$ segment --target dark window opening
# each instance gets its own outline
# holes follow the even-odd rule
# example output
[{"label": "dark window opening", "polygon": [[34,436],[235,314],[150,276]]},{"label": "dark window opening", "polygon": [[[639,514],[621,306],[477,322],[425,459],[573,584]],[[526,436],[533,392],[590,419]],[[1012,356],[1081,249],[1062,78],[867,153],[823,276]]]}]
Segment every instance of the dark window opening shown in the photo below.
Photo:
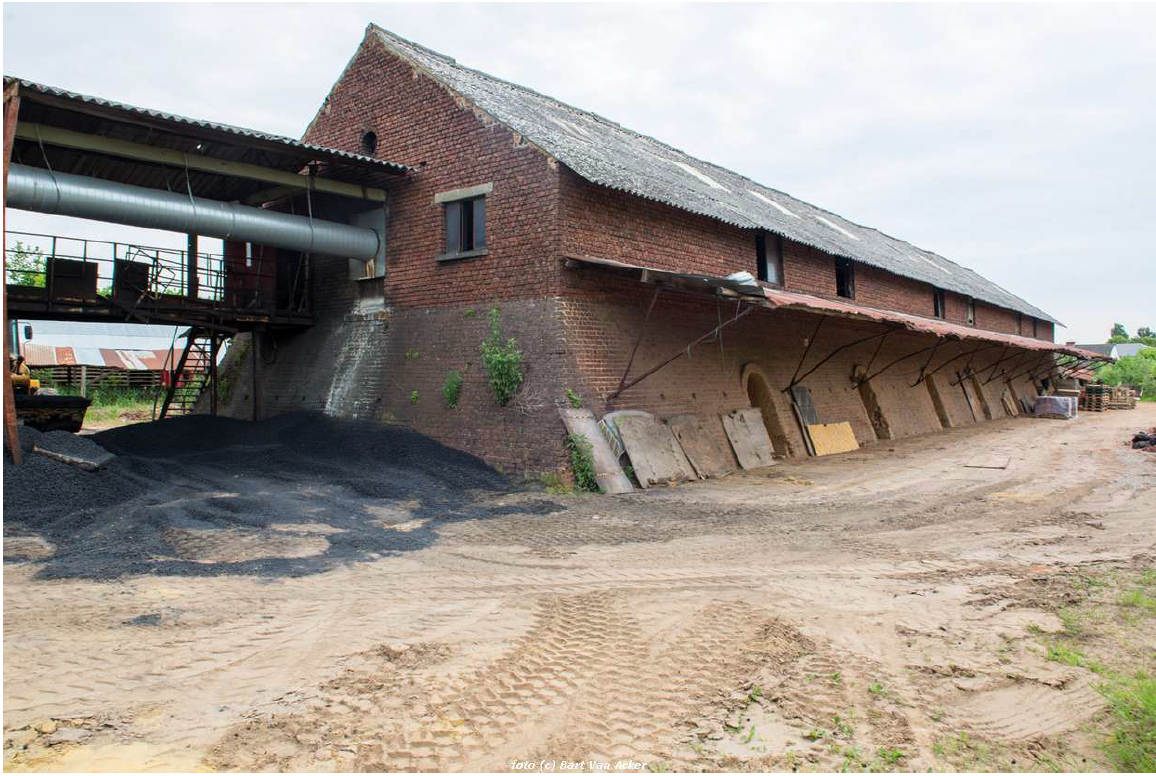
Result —
[{"label": "dark window opening", "polygon": [[1032,317],[1032,336],[1035,338],[1039,338],[1039,319]]},{"label": "dark window opening", "polygon": [[445,259],[481,251],[486,247],[485,232],[485,197],[476,198],[447,202],[445,206]]},{"label": "dark window opening", "polygon": [[976,305],[974,299],[969,298],[967,302],[967,324],[974,326],[976,322]]},{"label": "dark window opening", "polygon": [[855,299],[855,293],[854,266],[852,260],[843,258],[836,258],[835,263],[836,285],[836,290],[838,296],[850,299]]},{"label": "dark window opening", "polygon": [[371,131],[368,131],[362,134],[360,146],[362,154],[367,156],[371,156],[375,153],[377,146],[377,137],[375,132]]},{"label": "dark window opening", "polygon": [[758,279],[771,284],[783,285],[783,268],[782,241],[779,235],[761,232],[756,235],[756,251]]},{"label": "dark window opening", "polygon": [[946,292],[941,289],[934,289],[934,313],[935,317],[943,319],[946,318]]},{"label": "dark window opening", "polygon": [[1022,335],[1024,334],[1024,327],[1023,314],[1018,312],[1016,314],[1016,322],[1017,334]]}]

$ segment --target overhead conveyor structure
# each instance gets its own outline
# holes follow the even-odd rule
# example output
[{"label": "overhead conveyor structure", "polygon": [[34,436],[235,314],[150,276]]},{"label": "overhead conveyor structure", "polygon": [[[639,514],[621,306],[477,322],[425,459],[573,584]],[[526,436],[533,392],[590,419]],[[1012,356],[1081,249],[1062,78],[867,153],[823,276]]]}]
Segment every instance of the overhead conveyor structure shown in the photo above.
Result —
[{"label": "overhead conveyor structure", "polygon": [[[4,207],[186,234],[187,250],[141,246],[128,241],[100,241],[61,235],[16,235],[5,230],[5,319],[175,324],[184,328],[188,346],[204,339],[206,351],[215,355],[224,337],[240,332],[294,331],[312,325],[312,268],[315,261],[334,261],[363,269],[366,281],[383,283],[387,242],[386,188],[412,171],[404,165],[248,129],[131,106],[5,76]],[[16,459],[14,401],[6,385],[4,409],[6,434]],[[43,263],[37,272],[7,265],[16,251]],[[223,253],[201,251],[198,237],[224,240]],[[179,381],[174,373],[163,405],[168,408]],[[215,362],[209,389],[215,400]]]},{"label": "overhead conveyor structure", "polygon": [[383,247],[384,237],[372,229],[178,193],[163,191],[21,165],[13,165],[9,168],[7,206],[28,211],[96,220],[137,227],[166,230],[306,252],[360,259],[373,259]]}]

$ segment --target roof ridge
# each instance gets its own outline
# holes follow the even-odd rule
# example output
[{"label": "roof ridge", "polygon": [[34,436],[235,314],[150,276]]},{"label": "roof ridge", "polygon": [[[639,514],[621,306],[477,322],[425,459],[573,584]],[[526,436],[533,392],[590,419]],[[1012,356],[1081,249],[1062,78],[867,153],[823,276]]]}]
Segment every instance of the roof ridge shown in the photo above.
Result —
[{"label": "roof ridge", "polygon": [[[649,137],[636,132],[600,114],[571,105],[557,98],[538,91],[526,86],[460,63],[454,58],[407,39],[370,22],[370,27],[374,29],[377,33],[393,41],[416,48],[454,65],[460,69],[479,75],[487,79],[552,102],[560,106],[591,117],[603,123],[613,126],[641,137]],[[444,83],[443,79],[431,74],[437,80]],[[660,143],[656,138],[650,138]]]}]

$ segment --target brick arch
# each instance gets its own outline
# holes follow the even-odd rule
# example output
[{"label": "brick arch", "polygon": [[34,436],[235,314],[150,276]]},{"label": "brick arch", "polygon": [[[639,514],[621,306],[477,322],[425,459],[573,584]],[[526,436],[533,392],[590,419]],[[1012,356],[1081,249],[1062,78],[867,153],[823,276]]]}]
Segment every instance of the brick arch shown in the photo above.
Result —
[{"label": "brick arch", "polygon": [[784,400],[780,397],[776,397],[769,375],[759,366],[751,361],[743,366],[741,374],[741,382],[744,393],[750,401],[752,407],[759,408],[762,412],[764,424],[773,446],[775,454],[779,456],[790,456],[794,454],[788,434],[782,424],[781,417],[777,410],[776,402]]}]

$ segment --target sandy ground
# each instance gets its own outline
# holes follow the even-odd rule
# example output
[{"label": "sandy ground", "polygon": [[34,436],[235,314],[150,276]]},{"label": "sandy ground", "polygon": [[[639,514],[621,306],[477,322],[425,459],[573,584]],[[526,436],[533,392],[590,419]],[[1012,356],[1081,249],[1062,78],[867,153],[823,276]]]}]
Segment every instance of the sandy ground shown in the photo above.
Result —
[{"label": "sandy ground", "polygon": [[[1063,587],[1049,583],[1073,572],[1156,565],[1156,457],[1123,446],[1133,431],[1156,425],[1156,404],[1084,417],[1076,421],[1008,420],[823,459],[786,462],[761,472],[625,497],[554,496],[540,493],[495,494],[493,516],[447,523],[418,548],[295,575],[125,576],[109,580],[37,576],[54,547],[34,537],[6,538],[4,580],[4,717],[6,770],[280,769],[285,770],[515,770],[523,762],[629,769],[945,769],[943,739],[998,743],[1016,769],[1051,763],[1074,769],[1102,768],[1094,724],[1105,708],[1087,669],[1048,661],[1032,634],[1058,630]],[[306,512],[284,526],[283,543],[188,535],[186,558],[205,550],[207,563],[278,553],[289,558],[321,552],[341,528]],[[392,531],[421,531],[425,517],[390,514]],[[1007,469],[966,467],[1002,456]]]}]

